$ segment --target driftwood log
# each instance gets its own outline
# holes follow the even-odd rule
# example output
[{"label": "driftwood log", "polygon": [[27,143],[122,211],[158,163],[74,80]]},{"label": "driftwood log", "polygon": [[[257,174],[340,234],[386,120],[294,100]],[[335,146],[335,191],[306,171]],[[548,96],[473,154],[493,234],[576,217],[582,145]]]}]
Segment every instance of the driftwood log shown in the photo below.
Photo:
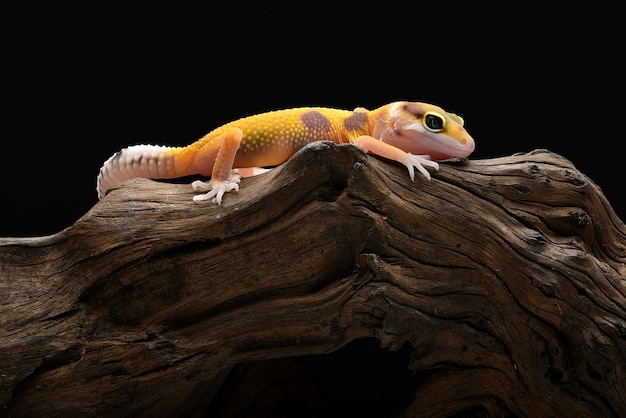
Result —
[{"label": "driftwood log", "polygon": [[[626,417],[626,229],[596,185],[563,157],[544,150],[501,158],[444,163],[430,182],[418,175],[411,183],[404,167],[362,153],[357,147],[318,143],[303,149],[284,165],[260,176],[243,180],[241,191],[227,194],[222,205],[193,203],[190,186],[135,178],[118,186],[71,227],[49,237],[0,239],[0,416],[26,417],[107,416],[337,416],[375,411],[377,416],[547,416]],[[331,374],[358,355],[360,341],[377,345],[352,370],[358,378]],[[405,363],[393,373],[386,373],[375,350],[402,354]],[[368,390],[357,382],[379,372],[378,390],[361,397],[350,392],[350,383],[364,391]]]}]

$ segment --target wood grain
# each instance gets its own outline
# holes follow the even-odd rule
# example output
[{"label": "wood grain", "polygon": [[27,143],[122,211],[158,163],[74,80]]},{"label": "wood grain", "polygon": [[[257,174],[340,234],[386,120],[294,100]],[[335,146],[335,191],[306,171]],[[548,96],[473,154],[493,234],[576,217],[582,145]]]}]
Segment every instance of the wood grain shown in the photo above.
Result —
[{"label": "wood grain", "polygon": [[[201,416],[208,411],[225,416],[264,416],[285,402],[261,402],[254,392],[273,387],[276,395],[289,389],[270,373],[301,370],[297,359],[331,353],[359,339],[375,338],[386,351],[410,347],[409,369],[417,383],[400,413],[404,416],[540,416],[619,417],[626,413],[626,228],[598,187],[563,157],[545,150],[493,159],[443,163],[430,182],[420,176],[412,183],[403,167],[362,153],[357,147],[317,143],[303,149],[286,164],[260,176],[243,180],[240,192],[226,194],[222,205],[193,203],[191,186],[135,178],[118,186],[72,226],[50,237],[0,239],[0,414],[4,416]],[[322,411],[332,411],[322,398],[307,397],[315,383],[288,386]]]}]

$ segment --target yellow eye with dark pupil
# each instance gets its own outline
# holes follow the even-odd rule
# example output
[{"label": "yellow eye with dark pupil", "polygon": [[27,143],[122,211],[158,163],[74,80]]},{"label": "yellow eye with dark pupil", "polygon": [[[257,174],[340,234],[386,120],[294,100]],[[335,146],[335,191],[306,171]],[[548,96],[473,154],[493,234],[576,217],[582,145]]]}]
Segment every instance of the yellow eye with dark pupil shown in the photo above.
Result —
[{"label": "yellow eye with dark pupil", "polygon": [[439,132],[444,129],[446,125],[446,121],[444,117],[434,112],[426,112],[423,119],[425,127],[429,130],[433,132]]}]

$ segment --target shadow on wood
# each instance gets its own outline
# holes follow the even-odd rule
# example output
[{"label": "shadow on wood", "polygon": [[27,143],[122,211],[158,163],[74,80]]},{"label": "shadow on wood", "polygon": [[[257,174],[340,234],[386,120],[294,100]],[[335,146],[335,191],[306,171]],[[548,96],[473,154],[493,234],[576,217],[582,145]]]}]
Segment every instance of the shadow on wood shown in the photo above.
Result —
[{"label": "shadow on wood", "polygon": [[[544,150],[494,159],[443,164],[430,182],[419,176],[412,183],[403,167],[366,155],[354,146],[316,143],[300,151],[288,163],[263,175],[243,180],[240,192],[226,194],[222,205],[193,203],[191,187],[135,178],[115,188],[74,225],[50,237],[0,239],[0,414],[7,416],[268,416],[305,406],[297,416],[341,415],[342,407],[319,381],[319,359],[339,353],[359,341],[373,341],[389,352],[403,352],[410,389],[402,399],[381,407],[379,399],[367,395],[345,410],[421,416],[624,416],[626,409],[626,229],[596,185],[562,157]],[[362,377],[377,370],[376,358],[360,363]]]}]

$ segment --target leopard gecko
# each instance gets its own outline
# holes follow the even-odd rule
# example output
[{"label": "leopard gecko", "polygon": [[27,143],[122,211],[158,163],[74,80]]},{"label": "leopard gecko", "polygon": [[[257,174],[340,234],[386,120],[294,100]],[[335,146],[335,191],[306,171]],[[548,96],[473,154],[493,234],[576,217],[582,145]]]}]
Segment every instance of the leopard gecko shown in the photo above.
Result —
[{"label": "leopard gecko", "polygon": [[314,141],[331,141],[338,144],[347,143],[355,144],[366,152],[397,161],[407,167],[412,181],[416,167],[429,181],[431,177],[425,166],[437,171],[439,161],[451,158],[466,158],[474,151],[475,143],[464,127],[464,119],[435,105],[418,102],[396,101],[370,111],[359,107],[352,111],[322,107],[300,107],[266,112],[242,118],[220,126],[189,145],[180,147],[149,145],[135,145],[125,148],[111,156],[101,167],[97,180],[98,199],[102,199],[111,187],[127,179],[138,177],[156,179],[169,179],[191,175],[210,176],[210,181],[195,180],[191,185],[194,191],[201,193],[192,197],[195,202],[211,200],[220,205],[225,193],[239,189],[240,178],[258,174],[264,168],[282,164],[301,148]]}]

